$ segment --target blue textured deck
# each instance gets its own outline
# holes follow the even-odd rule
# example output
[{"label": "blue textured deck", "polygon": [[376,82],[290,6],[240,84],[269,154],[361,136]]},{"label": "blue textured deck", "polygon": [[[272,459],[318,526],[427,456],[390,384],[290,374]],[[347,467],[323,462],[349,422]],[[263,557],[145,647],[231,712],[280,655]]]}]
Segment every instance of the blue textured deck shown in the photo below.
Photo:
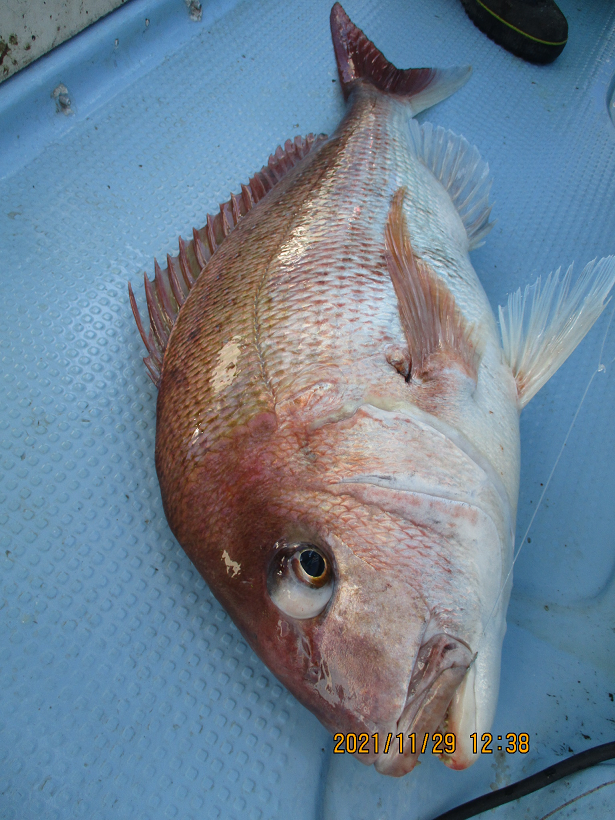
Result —
[{"label": "blue textured deck", "polygon": [[[276,145],[292,135],[333,130],[343,107],[328,30],[329,1],[205,4],[202,23],[189,21],[183,2],[135,0],[0,87],[0,244],[2,309],[0,327],[0,622],[0,818],[20,820],[83,818],[250,818],[428,820],[442,810],[538,770],[563,756],[615,738],[615,324],[612,303],[585,342],[522,414],[523,463],[517,539],[522,540],[559,453],[559,461],[516,566],[495,734],[526,731],[532,736],[529,755],[485,755],[472,769],[458,774],[429,759],[404,780],[386,779],[345,756],[333,756],[331,738],[255,658],[174,540],[164,519],[154,467],[155,391],[141,362],[143,351],[128,305],[125,284],[167,252],[261,165]],[[494,307],[513,289],[575,259],[578,265],[615,251],[615,129],[608,115],[607,94],[615,72],[615,13],[609,4],[560,2],[570,22],[570,44],[552,67],[530,66],[504,52],[475,29],[456,0],[346,0],[346,11],[399,66],[474,64],[474,77],[458,94],[421,117],[464,134],[491,163],[497,225],[473,259]],[[615,776],[615,766],[603,765],[490,815],[499,818],[537,818]],[[556,818],[612,818],[615,786],[608,786],[558,812]],[[62,81],[69,88],[75,115],[56,114],[51,92]]]}]

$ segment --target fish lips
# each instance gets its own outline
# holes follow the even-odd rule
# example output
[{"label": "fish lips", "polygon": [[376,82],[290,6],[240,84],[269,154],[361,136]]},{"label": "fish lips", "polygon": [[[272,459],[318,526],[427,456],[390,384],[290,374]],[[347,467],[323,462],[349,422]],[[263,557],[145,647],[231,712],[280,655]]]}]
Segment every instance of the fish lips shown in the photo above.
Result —
[{"label": "fish lips", "polygon": [[410,772],[416,764],[426,735],[428,741],[445,723],[448,710],[456,691],[462,682],[473,660],[473,654],[465,643],[444,633],[438,633],[420,646],[409,685],[406,703],[398,720],[396,736],[388,743],[386,737],[380,737],[381,751],[374,765],[379,772],[391,776],[400,777]]}]

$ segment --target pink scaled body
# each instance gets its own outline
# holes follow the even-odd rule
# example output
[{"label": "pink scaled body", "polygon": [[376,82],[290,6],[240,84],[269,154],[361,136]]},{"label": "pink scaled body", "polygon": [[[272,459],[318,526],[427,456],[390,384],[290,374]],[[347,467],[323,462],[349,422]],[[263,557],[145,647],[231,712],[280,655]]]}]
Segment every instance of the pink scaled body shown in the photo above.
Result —
[{"label": "pink scaled body", "polygon": [[156,463],[165,511],[171,529],[254,650],[293,694],[333,732],[369,734],[369,753],[357,757],[387,774],[403,775],[414,767],[419,751],[384,749],[387,735],[445,731],[457,734],[456,750],[443,760],[455,769],[473,762],[470,733],[488,731],[495,710],[511,568],[519,470],[518,417],[533,366],[531,357],[517,366],[512,353],[502,349],[492,311],[468,256],[488,230],[488,168],[462,137],[415,123],[413,114],[445,98],[467,80],[468,69],[399,71],[390,65],[336,4],[332,12],[333,39],[348,111],[333,137],[290,142],[194,239],[147,287],[151,324],[148,365],[158,385]]}]

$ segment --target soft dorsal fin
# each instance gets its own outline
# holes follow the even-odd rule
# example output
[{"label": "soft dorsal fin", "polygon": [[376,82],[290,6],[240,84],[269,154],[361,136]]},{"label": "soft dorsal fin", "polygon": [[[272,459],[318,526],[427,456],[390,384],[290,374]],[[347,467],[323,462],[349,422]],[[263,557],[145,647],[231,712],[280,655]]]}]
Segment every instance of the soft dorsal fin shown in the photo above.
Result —
[{"label": "soft dorsal fin", "polygon": [[219,206],[219,211],[215,216],[207,215],[205,225],[199,230],[193,229],[193,237],[188,243],[179,237],[179,254],[174,257],[167,255],[167,265],[163,270],[154,259],[155,276],[152,282],[144,273],[144,284],[150,323],[149,331],[146,335],[130,283],[129,294],[132,310],[141,336],[149,354],[144,361],[152,380],[158,387],[164,353],[169,336],[180,309],[196,280],[213,255],[240,220],[294,167],[317,146],[326,140],[327,136],[310,134],[303,138],[298,136],[293,140],[287,140],[283,149],[280,145],[269,158],[268,163],[250,179],[248,185],[242,185],[240,194],[232,194],[229,200]]},{"label": "soft dorsal fin", "polygon": [[429,122],[420,126],[412,119],[409,124],[411,137],[418,158],[431,171],[447,190],[465,226],[469,242],[469,249],[473,250],[483,244],[483,239],[493,226],[489,219],[492,207],[489,202],[489,195],[492,183],[487,162],[482,159],[477,148],[473,146],[463,137],[441,127],[434,128]]},{"label": "soft dorsal fin", "polygon": [[383,55],[358,27],[354,25],[339,3],[335,3],[331,12],[330,19],[332,38],[340,79],[345,97],[349,95],[352,85],[357,81],[369,82],[381,91],[405,97],[409,101],[414,114],[429,108],[452,94],[468,81],[472,70],[470,66],[443,69],[431,68],[421,68],[399,69],[386,59]]}]

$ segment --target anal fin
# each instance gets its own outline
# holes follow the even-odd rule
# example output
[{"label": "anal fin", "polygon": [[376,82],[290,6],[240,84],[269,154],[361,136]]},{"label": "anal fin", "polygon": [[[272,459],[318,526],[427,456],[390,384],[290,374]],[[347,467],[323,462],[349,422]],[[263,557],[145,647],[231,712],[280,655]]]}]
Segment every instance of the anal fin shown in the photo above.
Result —
[{"label": "anal fin", "polygon": [[406,191],[401,187],[394,196],[385,230],[386,257],[388,268],[397,297],[402,327],[406,338],[411,364],[411,379],[427,379],[433,371],[434,357],[440,355],[438,367],[455,367],[476,381],[479,358],[479,354],[474,343],[472,330],[457,307],[454,297],[446,285],[427,263],[415,256],[403,213],[403,204]]},{"label": "anal fin", "polygon": [[499,307],[499,314],[504,354],[516,380],[520,407],[523,408],[558,369],[587,334],[606,306],[606,298],[615,284],[615,256],[589,262],[571,289],[572,264],[560,282],[560,269],[548,276],[543,288],[540,276],[535,284],[509,295],[507,307]]},{"label": "anal fin", "polygon": [[415,120],[411,120],[409,126],[412,143],[418,158],[434,175],[447,191],[466,229],[470,250],[479,247],[493,226],[489,219],[492,207],[489,200],[489,196],[492,182],[488,164],[481,156],[477,148],[473,146],[463,137],[441,127],[434,128],[431,123],[418,124]]}]

